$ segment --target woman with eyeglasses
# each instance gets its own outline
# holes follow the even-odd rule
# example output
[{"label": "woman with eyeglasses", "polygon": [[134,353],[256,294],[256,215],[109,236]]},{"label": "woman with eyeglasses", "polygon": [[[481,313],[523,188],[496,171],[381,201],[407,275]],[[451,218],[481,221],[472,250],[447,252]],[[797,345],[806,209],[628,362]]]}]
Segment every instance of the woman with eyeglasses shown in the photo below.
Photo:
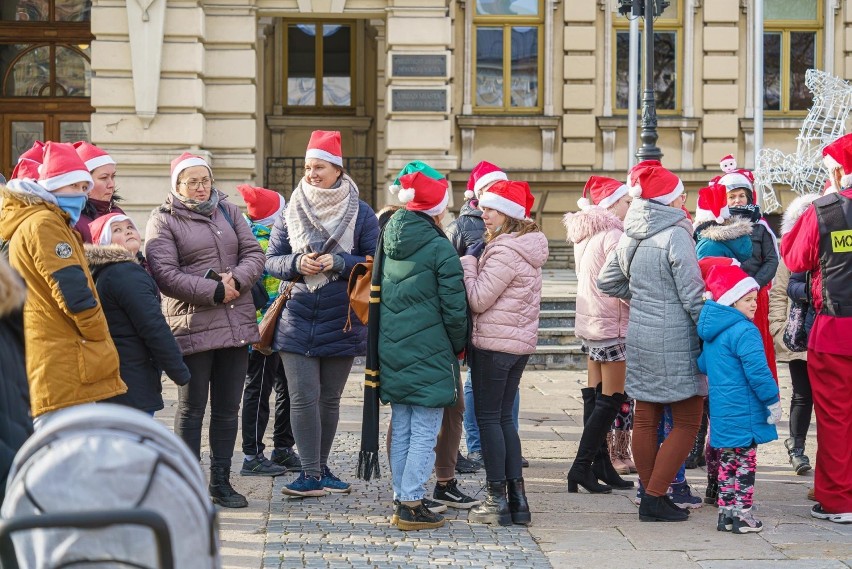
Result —
[{"label": "woman with eyeglasses", "polygon": [[214,503],[233,508],[247,507],[247,499],[232,488],[229,479],[231,462],[236,440],[240,404],[248,360],[248,347],[260,339],[251,289],[262,274],[265,260],[264,254],[237,206],[227,201],[227,196],[213,187],[212,169],[203,158],[185,153],[171,163],[171,189],[163,204],[154,211],[147,225],[145,251],[151,271],[163,296],[162,308],[191,374],[189,383],[179,388],[178,407],[175,419],[175,431],[200,459],[202,423],[209,395],[211,409],[209,431],[211,466],[210,494]]}]

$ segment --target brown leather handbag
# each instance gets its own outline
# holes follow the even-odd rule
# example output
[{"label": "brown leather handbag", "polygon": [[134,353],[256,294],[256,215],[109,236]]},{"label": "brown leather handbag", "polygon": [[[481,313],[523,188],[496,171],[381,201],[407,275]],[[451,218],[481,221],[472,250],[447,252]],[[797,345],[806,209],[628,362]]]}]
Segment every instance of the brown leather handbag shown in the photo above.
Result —
[{"label": "brown leather handbag", "polygon": [[264,314],[259,325],[260,340],[252,345],[252,348],[265,355],[271,355],[274,351],[272,347],[278,322],[280,318],[287,301],[291,298],[293,288],[301,277],[298,277],[290,282],[284,290],[276,298]]},{"label": "brown leather handbag", "polygon": [[373,261],[373,256],[367,256],[365,262],[356,264],[353,268],[350,273],[347,289],[349,300],[349,309],[347,317],[347,321],[344,331],[351,331],[351,315],[353,311],[357,318],[366,326],[368,321],[370,294],[370,288],[372,279]]}]

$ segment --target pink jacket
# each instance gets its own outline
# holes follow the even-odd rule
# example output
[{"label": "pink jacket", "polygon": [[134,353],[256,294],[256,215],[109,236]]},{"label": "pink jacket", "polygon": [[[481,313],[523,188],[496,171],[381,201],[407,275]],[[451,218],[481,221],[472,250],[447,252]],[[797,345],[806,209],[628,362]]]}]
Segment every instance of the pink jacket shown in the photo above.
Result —
[{"label": "pink jacket", "polygon": [[479,260],[471,256],[465,256],[461,258],[468,301],[473,317],[472,343],[476,348],[514,354],[529,354],[534,352],[537,344],[542,282],[542,268],[548,257],[548,243],[544,233],[537,231],[520,236],[505,234],[499,236],[486,246]]},{"label": "pink jacket", "polygon": [[609,253],[614,250],[623,232],[623,222],[607,210],[597,207],[593,207],[587,210],[574,213],[567,213],[562,219],[567,231],[567,239],[574,243],[575,266],[578,280],[576,307],[575,334],[580,339],[592,341],[601,341],[626,337],[629,313],[628,303],[620,299],[603,295],[599,290],[596,283],[598,275]]}]

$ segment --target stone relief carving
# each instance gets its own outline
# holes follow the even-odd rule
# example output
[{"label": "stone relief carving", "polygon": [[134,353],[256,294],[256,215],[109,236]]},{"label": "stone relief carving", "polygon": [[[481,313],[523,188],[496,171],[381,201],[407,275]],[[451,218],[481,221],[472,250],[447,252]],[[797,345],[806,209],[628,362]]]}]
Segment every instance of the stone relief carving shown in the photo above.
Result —
[{"label": "stone relief carving", "polygon": [[166,4],[166,0],[135,0],[127,3],[127,9],[136,115],[141,121],[146,130],[157,115],[158,99]]}]

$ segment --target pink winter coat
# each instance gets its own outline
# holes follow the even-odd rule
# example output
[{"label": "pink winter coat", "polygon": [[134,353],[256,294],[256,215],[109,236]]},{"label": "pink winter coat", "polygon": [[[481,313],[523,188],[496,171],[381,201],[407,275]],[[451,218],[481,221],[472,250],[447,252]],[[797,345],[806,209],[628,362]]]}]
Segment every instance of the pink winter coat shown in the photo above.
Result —
[{"label": "pink winter coat", "polygon": [[562,219],[567,231],[567,239],[574,243],[575,266],[578,282],[576,305],[575,335],[583,340],[596,342],[626,338],[629,315],[628,305],[624,300],[603,295],[598,288],[596,283],[598,275],[609,253],[614,250],[623,232],[623,222],[604,208],[592,207],[588,210],[575,213],[567,213]]},{"label": "pink winter coat", "polygon": [[472,256],[465,256],[461,258],[468,301],[473,317],[472,343],[476,348],[519,355],[534,353],[537,343],[542,283],[542,268],[548,257],[548,243],[544,233],[537,231],[518,236],[511,234],[500,235],[487,244],[479,260]]}]

